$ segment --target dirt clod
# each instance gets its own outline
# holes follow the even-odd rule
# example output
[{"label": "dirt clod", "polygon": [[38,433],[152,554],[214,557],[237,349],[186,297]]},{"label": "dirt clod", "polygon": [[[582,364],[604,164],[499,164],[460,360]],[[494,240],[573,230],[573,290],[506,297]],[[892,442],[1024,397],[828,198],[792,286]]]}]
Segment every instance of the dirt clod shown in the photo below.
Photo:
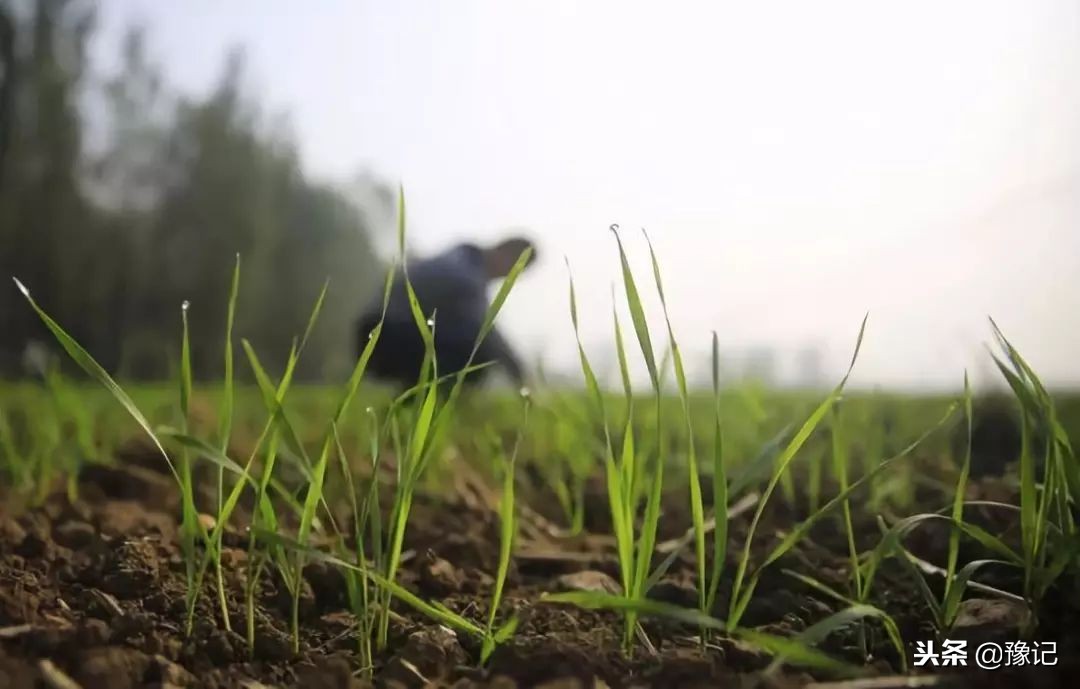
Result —
[{"label": "dirt clod", "polygon": [[447,677],[456,666],[465,663],[466,656],[454,632],[444,627],[439,626],[425,629],[410,634],[404,648],[390,660],[382,675],[382,679],[389,684],[397,684],[404,687],[420,687]]},{"label": "dirt clod", "polygon": [[297,673],[298,678],[297,685],[306,689],[361,689],[364,685],[361,681],[353,676],[351,665],[346,657],[334,655],[315,659],[310,665],[302,666]]},{"label": "dirt clod", "polygon": [[[254,649],[249,651],[244,600],[249,572],[242,516],[227,531],[241,548],[226,545],[222,555],[224,594],[233,631],[224,629],[215,570],[211,569],[195,602],[193,632],[187,635],[187,575],[177,535],[178,504],[174,495],[161,504],[130,494],[133,485],[151,485],[167,475],[144,467],[133,482],[115,468],[82,485],[78,502],[56,494],[40,506],[0,521],[0,689],[287,689],[359,689],[363,687],[454,687],[458,689],[560,689],[751,686],[773,657],[753,646],[716,634],[702,647],[694,626],[650,617],[640,619],[645,635],[634,639],[634,653],[623,653],[624,620],[619,614],[541,602],[542,594],[554,590],[620,593],[612,541],[598,534],[543,537],[515,551],[497,621],[519,616],[519,629],[495,650],[485,667],[478,667],[481,644],[476,637],[451,631],[398,600],[392,606],[388,642],[368,666],[361,664],[356,635],[357,620],[348,606],[346,580],[339,569],[312,558],[305,569],[301,588],[299,653],[292,652],[291,597],[275,562],[265,567],[254,597]],[[499,548],[498,526],[485,502],[472,507],[417,495],[398,582],[427,602],[443,604],[476,624],[486,620]],[[837,611],[835,602],[779,573],[786,563],[765,570],[741,624],[783,637],[796,634]],[[934,637],[920,593],[899,567],[881,567],[873,601],[893,614],[906,642]],[[824,583],[842,591],[849,581],[845,534],[825,523],[792,551],[793,566],[808,567]],[[1027,614],[1004,600],[966,600],[953,636],[991,633],[1004,642],[1021,638]],[[1040,610],[1038,634],[1057,643],[1062,665],[1079,650],[1073,590],[1061,586]],[[649,597],[688,608],[698,607],[693,561],[679,557]],[[886,677],[900,671],[887,637],[873,629],[870,672]],[[829,656],[860,663],[853,630],[838,630],[818,645]],[[910,545],[930,562],[943,562],[949,538],[928,538]],[[825,677],[784,667],[774,686],[800,686]],[[727,609],[731,580],[725,576],[712,614],[722,617]],[[772,547],[765,533],[783,528],[768,515],[759,526],[761,549]],[[665,504],[665,520],[688,522],[690,516],[677,513],[679,503]],[[732,539],[744,538],[747,516],[731,521]],[[877,524],[868,520],[859,533],[878,538]],[[1015,583],[987,580],[987,584],[1014,591]],[[600,502],[588,510],[602,515],[607,506]],[[759,563],[764,550],[750,553]]]},{"label": "dirt clod", "polygon": [[89,546],[97,540],[97,533],[93,526],[83,521],[74,520],[60,525],[54,533],[54,538],[58,544],[73,550],[80,550]]},{"label": "dirt clod", "polygon": [[1021,633],[1029,619],[1029,610],[1025,604],[1008,599],[989,599],[975,598],[966,600],[961,603],[953,629],[950,633],[950,638],[965,639],[972,645],[990,642],[1002,642],[1011,641],[1021,638]]},{"label": "dirt clod", "polygon": [[72,668],[73,678],[85,689],[135,689],[142,684],[151,664],[151,657],[137,650],[118,646],[112,646],[86,650],[80,653],[77,661]]},{"label": "dirt clod", "polygon": [[106,645],[109,641],[111,634],[111,630],[108,624],[104,620],[93,618],[85,620],[80,626],[77,635],[78,643],[85,648],[91,648]]},{"label": "dirt clod", "polygon": [[429,553],[429,562],[422,570],[420,582],[425,591],[431,595],[443,597],[461,591],[465,584],[465,578],[462,572],[448,561]]},{"label": "dirt clod", "polygon": [[585,591],[617,594],[621,592],[621,585],[606,573],[594,570],[587,570],[561,575],[556,580],[556,589],[562,591]]},{"label": "dirt clod", "polygon": [[155,655],[152,659],[147,679],[151,681],[159,681],[165,684],[186,687],[194,683],[195,679],[194,675],[176,663],[160,655]]}]

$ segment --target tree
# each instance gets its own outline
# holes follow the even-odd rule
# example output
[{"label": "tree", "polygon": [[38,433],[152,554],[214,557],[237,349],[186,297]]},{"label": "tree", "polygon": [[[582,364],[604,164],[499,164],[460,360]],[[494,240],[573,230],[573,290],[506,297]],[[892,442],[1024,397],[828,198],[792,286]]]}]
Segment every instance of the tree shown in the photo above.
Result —
[{"label": "tree", "polygon": [[[24,17],[11,10],[7,18],[12,37],[10,81],[5,67],[5,89],[9,89],[10,109],[4,165],[4,183],[0,191],[0,273],[20,276],[59,317],[72,323],[72,333],[92,346],[98,345],[109,329],[107,323],[74,317],[98,306],[94,302],[111,289],[108,272],[97,273],[102,224],[94,208],[87,204],[80,189],[79,170],[82,129],[78,101],[86,66],[86,43],[94,22],[93,4],[75,0],[39,0]],[[40,325],[11,288],[0,290],[0,331],[5,334],[0,347],[0,363],[11,370],[28,340],[42,337]]]},{"label": "tree", "polygon": [[[237,333],[251,340],[268,366],[281,365],[324,280],[331,277],[331,289],[299,374],[312,379],[346,371],[354,355],[353,320],[375,289],[382,271],[369,241],[371,218],[337,188],[308,179],[288,132],[268,126],[256,100],[244,91],[244,58],[238,49],[229,56],[215,90],[201,100],[174,96],[150,58],[144,33],[133,29],[123,38],[121,70],[99,84],[87,84],[86,42],[93,27],[93,8],[88,0],[26,0],[28,12],[0,11],[0,61],[5,61],[0,106],[10,97],[8,138],[0,194],[0,273],[18,275],[47,309],[108,368],[132,377],[159,378],[170,372],[169,353],[178,354],[180,304],[189,299],[193,366],[198,377],[219,376],[227,299],[235,254],[243,256],[242,286],[237,315]],[[49,340],[13,288],[0,290],[0,372],[17,373],[20,353],[32,339]],[[92,118],[82,116],[87,102],[100,104]]]}]

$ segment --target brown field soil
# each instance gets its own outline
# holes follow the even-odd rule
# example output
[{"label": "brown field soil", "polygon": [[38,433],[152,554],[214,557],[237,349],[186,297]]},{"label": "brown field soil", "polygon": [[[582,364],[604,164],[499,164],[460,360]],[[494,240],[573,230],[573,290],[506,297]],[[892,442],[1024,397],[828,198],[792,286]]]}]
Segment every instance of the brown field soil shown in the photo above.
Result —
[{"label": "brown field soil", "polygon": [[[211,585],[201,597],[193,636],[184,637],[185,578],[177,541],[178,496],[171,478],[152,460],[127,462],[121,468],[89,467],[80,479],[79,500],[71,502],[59,491],[33,509],[18,509],[0,494],[0,645],[0,689],[132,689],[146,687],[293,687],[339,689],[372,685],[358,673],[354,621],[347,611],[344,579],[323,563],[308,565],[302,607],[302,650],[294,657],[288,634],[289,599],[271,576],[264,576],[258,601],[256,650],[250,657],[243,635],[225,631]],[[565,588],[581,571],[601,586],[618,577],[609,542],[602,536],[561,538],[544,517],[527,510],[504,598],[503,615],[514,609],[523,619],[516,636],[497,650],[486,668],[478,670],[479,642],[449,631],[397,604],[388,649],[377,655],[373,684],[382,687],[714,687],[801,686],[830,678],[792,668],[764,679],[760,674],[771,658],[743,644],[715,637],[702,646],[693,628],[650,619],[643,624],[654,649],[638,646],[631,658],[620,651],[621,617],[538,602],[544,592]],[[437,600],[475,620],[485,619],[498,552],[498,519],[482,486],[465,480],[455,500],[419,496],[410,520],[401,583],[428,600]],[[836,523],[824,524],[783,561],[766,572],[744,622],[776,634],[793,634],[836,611],[841,605],[782,573],[784,567],[810,574],[839,589],[845,588],[846,544]],[[1057,641],[1059,664],[1053,668],[950,674],[937,686],[1072,686],[1080,645],[1077,604],[1056,592],[1040,615],[1039,637]],[[903,570],[890,562],[883,569],[874,602],[893,614],[907,643],[934,637],[928,613]],[[226,584],[234,630],[243,631],[243,585],[246,540],[239,531],[226,534]],[[690,607],[696,606],[691,559],[683,557],[650,596]],[[848,686],[887,687],[900,666],[884,635],[878,630],[871,633],[872,658],[865,670],[880,683]],[[676,538],[688,524],[681,490],[668,499],[661,538]],[[948,536],[927,529],[909,543],[914,553],[942,563]],[[798,517],[776,504],[758,535],[762,549]],[[860,665],[854,632],[834,634],[821,647],[832,655]],[[604,533],[606,505],[598,491],[587,522],[594,533]],[[732,544],[741,543],[751,514],[745,512],[732,521]],[[871,546],[877,528],[869,521],[859,527]],[[722,618],[728,602],[722,594],[715,613]],[[530,505],[548,504],[537,490]],[[1009,587],[1016,582],[988,578],[987,582]],[[729,553],[728,578],[738,553]]]}]

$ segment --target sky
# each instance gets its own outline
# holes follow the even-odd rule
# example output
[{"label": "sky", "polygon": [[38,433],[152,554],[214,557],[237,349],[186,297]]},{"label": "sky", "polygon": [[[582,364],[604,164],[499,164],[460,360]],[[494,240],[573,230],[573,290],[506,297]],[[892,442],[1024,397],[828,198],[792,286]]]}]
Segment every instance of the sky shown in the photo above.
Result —
[{"label": "sky", "polygon": [[287,113],[307,169],[316,177],[344,182],[365,168],[406,189],[411,240],[420,253],[435,252],[459,240],[496,240],[508,227],[526,227],[537,241],[540,261],[518,284],[499,320],[509,339],[529,358],[543,356],[549,368],[573,370],[577,356],[568,311],[566,258],[574,274],[586,347],[599,358],[611,356],[611,288],[621,277],[611,224],[620,225],[657,334],[664,330],[641,229],[646,228],[659,256],[672,323],[691,370],[702,369],[715,330],[727,357],[755,347],[775,348],[782,377],[795,375],[794,358],[801,348],[819,347],[826,382],[842,377],[863,315],[871,314],[852,383],[896,387],[956,387],[967,368],[978,384],[992,381],[990,315],[1048,383],[1080,385],[1080,5],[1073,0],[910,0],[904,3],[833,0],[773,2],[458,1],[282,0],[106,0],[96,52],[104,68],[115,61],[118,36],[133,21],[149,28],[151,50],[175,87],[204,94],[219,76],[227,49],[241,44],[247,51],[249,87],[270,110]]}]

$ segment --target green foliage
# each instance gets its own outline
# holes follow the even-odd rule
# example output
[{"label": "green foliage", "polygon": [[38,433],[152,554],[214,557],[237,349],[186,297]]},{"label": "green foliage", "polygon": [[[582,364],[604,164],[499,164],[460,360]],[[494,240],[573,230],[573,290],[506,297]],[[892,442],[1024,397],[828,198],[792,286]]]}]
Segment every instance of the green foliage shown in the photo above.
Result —
[{"label": "green foliage", "polygon": [[481,655],[481,664],[485,664],[496,646],[510,637],[519,624],[519,618],[515,615],[510,617],[497,629],[495,624],[510,565],[513,547],[517,532],[517,517],[515,503],[516,464],[522,438],[527,427],[529,405],[526,397],[524,418],[516,439],[512,452],[504,469],[503,490],[500,502],[500,544],[498,565],[489,613],[484,633]]},{"label": "green foliage", "polygon": [[752,520],[738,565],[732,590],[728,621],[729,626],[736,627],[746,609],[754,592],[757,581],[756,576],[750,578],[749,582],[744,586],[749,564],[753,537],[769,499],[798,452],[840,396],[857,359],[865,330],[867,317],[863,318],[852,358],[845,376],[824,401],[820,403],[778,457],[774,471],[764,491]]},{"label": "green foliage", "polygon": [[[243,56],[234,50],[211,93],[195,100],[177,94],[152,59],[152,46],[143,33],[132,29],[116,47],[120,67],[111,75],[92,62],[96,5],[88,0],[31,0],[11,16],[15,48],[10,109],[9,142],[0,172],[0,275],[18,275],[35,290],[35,297],[114,377],[160,380],[178,357],[173,308],[186,299],[193,303],[189,344],[193,379],[219,378],[220,347],[234,323],[210,306],[235,303],[236,329],[256,343],[273,369],[285,365],[291,345],[289,329],[280,324],[301,322],[320,284],[307,276],[331,277],[335,286],[325,303],[325,315],[295,373],[302,380],[333,380],[345,374],[356,356],[353,320],[377,289],[382,267],[372,248],[373,224],[344,190],[309,179],[291,142],[245,89]],[[0,290],[0,375],[20,375],[23,351],[44,335],[33,315],[17,307],[17,295]],[[245,285],[237,295],[229,278],[235,254],[245,256]]]},{"label": "green foliage", "polygon": [[728,503],[729,489],[725,464],[724,451],[719,369],[719,344],[718,335],[714,332],[712,338],[712,379],[714,398],[713,488],[714,524],[712,570],[709,579],[705,607],[705,611],[711,611],[714,607],[727,552],[728,526]]},{"label": "green foliage", "polygon": [[[800,639],[789,639],[749,629],[734,629],[727,626],[721,621],[698,611],[648,599],[632,600],[626,597],[596,592],[575,591],[563,593],[545,595],[542,600],[551,603],[568,603],[582,608],[616,610],[637,616],[653,616],[666,618],[712,631],[727,632],[784,660],[807,667],[825,671],[854,674],[856,670],[821,653]],[[815,637],[825,636],[820,631],[832,630],[849,623],[851,618],[878,614],[877,609],[863,608],[843,612],[841,618],[826,620]]]},{"label": "green foliage", "polygon": [[[973,415],[971,389],[966,371],[965,370],[964,381],[963,409],[966,429],[966,439],[964,455],[956,485],[951,516],[954,522],[959,523],[963,522],[963,508],[966,497],[967,483],[970,474]],[[955,582],[959,553],[961,529],[951,529],[950,534],[942,609],[943,615],[942,623],[945,628],[951,628],[958,610],[963,585]]]},{"label": "green foliage", "polygon": [[[601,388],[582,342],[574,278],[569,279],[569,304],[585,391],[546,390],[532,420],[528,390],[521,422],[517,398],[463,398],[461,391],[477,354],[530,255],[523,253],[491,303],[469,361],[461,371],[439,371],[433,352],[439,314],[426,314],[409,281],[403,255],[400,274],[427,357],[420,380],[398,397],[352,412],[382,328],[381,320],[333,393],[295,385],[303,361],[319,356],[320,322],[333,301],[327,283],[314,296],[301,337],[290,338],[279,378],[273,378],[247,338],[240,341],[255,386],[236,385],[232,341],[235,324],[245,322],[238,256],[232,268],[225,313],[210,330],[223,336],[223,381],[213,387],[218,415],[209,431],[193,422],[200,391],[196,374],[207,303],[182,308],[175,384],[157,392],[136,386],[127,391],[15,280],[38,321],[83,372],[102,386],[109,409],[119,408],[149,437],[175,479],[180,495],[180,542],[187,585],[187,630],[191,631],[206,577],[213,564],[222,626],[232,626],[221,561],[223,537],[245,495],[251,496],[244,597],[247,643],[254,654],[258,587],[267,567],[275,569],[291,598],[289,621],[294,653],[304,643],[299,608],[306,565],[319,560],[343,570],[362,671],[370,676],[377,650],[386,650],[391,609],[395,601],[478,641],[481,666],[518,630],[519,618],[502,610],[519,527],[519,515],[536,486],[518,481],[520,465],[537,466],[575,534],[584,528],[585,482],[600,473],[606,490],[621,588],[617,595],[576,592],[548,596],[545,600],[617,611],[624,621],[623,647],[629,652],[644,616],[661,617],[699,629],[703,644],[713,634],[735,637],[767,650],[776,660],[823,670],[850,670],[816,650],[831,635],[854,628],[865,656],[871,648],[866,633],[882,631],[906,670],[904,644],[892,613],[875,588],[884,563],[894,561],[912,577],[938,630],[947,633],[969,588],[1026,601],[1034,611],[1058,581],[1076,575],[1080,545],[1072,513],[1080,472],[1058,405],[1026,361],[993,324],[1000,351],[993,359],[1021,406],[1018,505],[965,500],[972,469],[972,390],[965,374],[962,399],[892,399],[844,392],[866,331],[864,318],[846,374],[824,400],[760,390],[721,390],[718,334],[712,333],[712,394],[692,390],[669,314],[658,258],[649,243],[652,272],[666,327],[666,355],[658,361],[642,298],[621,239],[616,231],[625,303],[653,393],[643,405],[633,388],[617,303],[611,316],[622,389],[612,394]],[[472,460],[501,483],[499,547],[490,604],[482,622],[412,593],[398,581],[416,492],[453,469],[444,459],[451,445],[476,450]],[[49,368],[43,391],[5,384],[0,405],[0,474],[20,493],[46,497],[61,474],[72,498],[84,463],[111,460],[109,429],[122,427],[54,368]],[[843,532],[851,586],[831,588],[806,572],[784,572],[837,602],[840,609],[789,639],[766,635],[743,624],[763,573],[790,555],[818,524],[837,516]],[[915,474],[904,461],[917,450],[940,455],[936,435],[962,408],[966,445],[953,481],[936,481],[946,507],[896,518],[892,513],[909,505]],[[666,475],[684,479],[690,503],[688,533],[675,549],[657,543]],[[684,609],[649,599],[650,590],[689,547],[697,609]],[[779,498],[799,505],[808,494],[812,510],[764,549],[754,548],[765,510]],[[911,532],[929,523],[950,529],[943,566],[918,560],[904,545]],[[964,511],[975,507],[1004,510],[1019,523],[1019,545],[974,523]],[[733,497],[755,506],[743,541],[733,545],[727,517]],[[995,590],[976,580],[989,567],[1015,569],[1024,577],[1016,592]],[[725,620],[713,618],[728,551],[739,552]],[[860,507],[877,513],[882,538],[865,552],[859,552]],[[217,492],[199,504],[195,469],[202,463],[214,471]],[[802,485],[793,478],[798,456],[813,459],[817,478]],[[714,515],[707,521],[702,481],[711,468]],[[365,486],[347,447],[367,456],[370,475]],[[405,247],[405,199],[399,194],[398,250]],[[331,502],[344,497],[351,524],[340,524]],[[398,273],[390,269],[383,284],[383,315]],[[512,423],[518,432],[508,454],[499,433]],[[164,409],[171,425],[156,425],[143,409]],[[663,390],[667,360],[674,373],[675,395]],[[980,553],[965,563],[960,556],[965,539]],[[396,475],[388,480],[382,458],[392,453]],[[380,497],[380,480],[394,488],[390,504]],[[478,429],[489,431],[496,442],[475,442]],[[201,525],[200,510],[213,516],[213,528]],[[944,576],[944,588],[934,587],[928,576]],[[884,430],[885,415],[903,420]],[[230,456],[239,446],[247,453],[241,460]],[[668,556],[654,568],[657,552]],[[802,416],[802,425],[783,425]]]},{"label": "green foliage", "polygon": [[[437,451],[442,445],[454,419],[458,399],[467,375],[474,369],[473,362],[483,341],[493,328],[497,316],[514,284],[528,263],[532,251],[529,247],[523,252],[507,275],[484,315],[482,324],[468,360],[460,371],[452,372],[452,383],[444,399],[440,394],[443,382],[435,365],[433,328],[437,327],[436,316],[426,317],[409,280],[404,254],[401,258],[403,268],[402,274],[414,321],[425,344],[425,354],[419,383],[399,397],[400,402],[415,396],[415,402],[409,422],[413,425],[405,443],[401,441],[400,427],[406,412],[405,406],[392,405],[387,417],[387,424],[394,436],[398,464],[397,479],[387,532],[385,580],[395,585],[407,526],[415,491]],[[382,587],[384,593],[377,639],[378,649],[386,648],[391,600],[396,594],[393,588]],[[404,189],[399,191],[398,210],[399,250],[404,250],[406,228],[405,224],[406,212]],[[388,285],[384,298],[384,312],[389,293]]]},{"label": "green foliage", "polygon": [[[646,487],[645,464],[635,445],[634,424],[634,396],[629,376],[627,358],[617,312],[614,313],[615,339],[627,413],[622,432],[621,452],[617,461],[603,394],[581,342],[575,287],[570,277],[570,313],[578,345],[580,361],[594,415],[601,423],[605,439],[605,473],[608,499],[616,544],[623,595],[627,601],[635,602],[643,599],[649,586],[648,577],[655,538],[663,480],[663,455],[657,456],[642,523],[636,542],[634,524],[639,504],[639,486]],[[611,226],[618,243],[623,272],[624,288],[641,351],[656,393],[656,421],[659,432],[660,416],[659,377],[647,324],[635,282],[617,233],[617,226]],[[637,612],[629,606],[625,611],[624,649],[628,651],[633,641]]]}]

